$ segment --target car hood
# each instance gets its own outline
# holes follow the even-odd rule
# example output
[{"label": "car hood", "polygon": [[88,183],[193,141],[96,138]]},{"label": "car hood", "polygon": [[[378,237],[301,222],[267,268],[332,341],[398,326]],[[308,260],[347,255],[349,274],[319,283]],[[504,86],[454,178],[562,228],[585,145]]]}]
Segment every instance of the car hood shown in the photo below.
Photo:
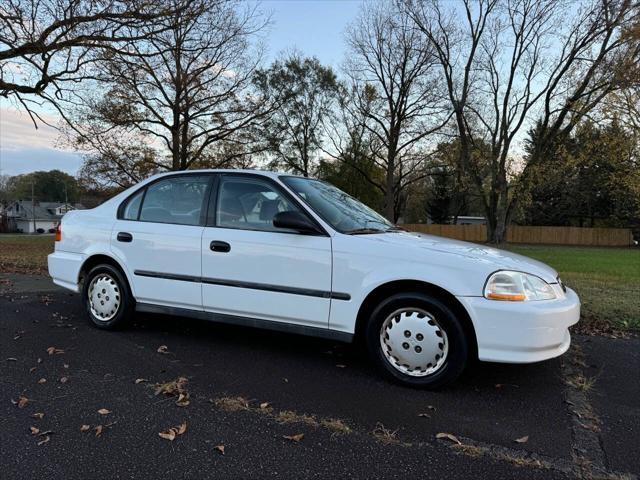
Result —
[{"label": "car hood", "polygon": [[[437,236],[410,232],[392,232],[383,234],[362,235],[370,240],[383,243],[385,247],[402,249],[399,251],[413,250],[417,249],[426,253],[453,255],[478,264],[484,264],[490,271],[503,270],[513,270],[533,274],[550,283],[557,282],[557,272],[549,266],[543,263],[525,256],[499,249],[473,243],[455,240]],[[416,261],[423,259],[428,263],[428,257],[426,258],[421,255],[417,255]]]}]

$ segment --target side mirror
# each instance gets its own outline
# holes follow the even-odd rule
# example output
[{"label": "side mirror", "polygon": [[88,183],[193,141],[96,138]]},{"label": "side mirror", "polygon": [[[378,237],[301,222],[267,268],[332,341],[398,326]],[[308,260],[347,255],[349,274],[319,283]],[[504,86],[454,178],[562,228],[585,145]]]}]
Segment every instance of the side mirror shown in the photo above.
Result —
[{"label": "side mirror", "polygon": [[317,227],[304,215],[297,211],[284,211],[276,214],[273,219],[273,225],[278,228],[295,230],[301,233],[320,233]]}]

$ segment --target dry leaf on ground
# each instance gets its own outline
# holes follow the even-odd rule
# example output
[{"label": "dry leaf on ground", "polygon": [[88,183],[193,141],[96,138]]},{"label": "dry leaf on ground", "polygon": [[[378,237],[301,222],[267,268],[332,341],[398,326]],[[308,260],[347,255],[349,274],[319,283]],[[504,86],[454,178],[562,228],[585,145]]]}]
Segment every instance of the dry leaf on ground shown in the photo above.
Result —
[{"label": "dry leaf on ground", "polygon": [[41,419],[43,418],[45,414],[41,412],[37,412],[31,415],[32,418]]},{"label": "dry leaf on ground", "polygon": [[111,411],[105,408],[101,408],[96,412],[102,415],[106,415],[111,413]]},{"label": "dry leaf on ground", "polygon": [[80,430],[81,432],[85,432],[91,429],[90,425],[84,424],[82,426],[81,424]]},{"label": "dry leaf on ground", "polygon": [[526,436],[525,436],[515,439],[514,442],[519,443],[526,443],[528,441],[529,437],[528,435]]},{"label": "dry leaf on ground", "polygon": [[98,425],[94,428],[95,432],[95,436],[97,437],[101,435],[103,431],[103,425]]},{"label": "dry leaf on ground", "polygon": [[264,402],[260,404],[260,409],[267,409],[270,405],[270,403],[268,402]]},{"label": "dry leaf on ground", "polygon": [[159,432],[159,436],[164,439],[171,441],[173,441],[176,437],[185,433],[187,429],[187,425],[184,421],[181,425],[173,427],[163,432]]},{"label": "dry leaf on ground", "polygon": [[462,444],[458,438],[454,435],[449,433],[442,432],[437,434],[436,433],[436,438],[439,439],[447,439],[459,445],[461,445]]},{"label": "dry leaf on ground", "polygon": [[37,383],[39,384],[43,384],[46,383],[47,379],[46,381],[46,378],[40,378]]},{"label": "dry leaf on ground", "polygon": [[32,435],[37,435],[40,431],[37,427],[33,426],[31,426],[30,429]]},{"label": "dry leaf on ground", "polygon": [[59,383],[63,383],[63,384],[68,382],[68,377],[64,376],[62,377],[61,377],[59,381],[61,382]]},{"label": "dry leaf on ground", "polygon": [[177,406],[184,407],[188,406],[190,403],[189,398],[189,394],[187,393],[180,393],[178,399],[175,403]]},{"label": "dry leaf on ground", "polygon": [[21,395],[23,396],[20,396],[17,402],[13,402],[19,407],[17,408],[24,408],[29,403],[29,399],[25,396]]},{"label": "dry leaf on ground", "polygon": [[224,455],[225,453],[225,446],[221,444],[214,447],[214,449],[221,453],[220,454]]},{"label": "dry leaf on ground", "polygon": [[143,382],[147,382],[148,380],[143,378],[139,378],[137,379],[136,379],[134,383],[137,384],[139,384]]},{"label": "dry leaf on ground", "polygon": [[158,353],[165,354],[169,353],[167,345],[162,345],[158,347],[157,352]]},{"label": "dry leaf on ground", "polygon": [[39,446],[48,442],[49,442],[50,438],[47,434],[44,439],[38,442],[37,445]]},{"label": "dry leaf on ground", "polygon": [[46,350],[49,355],[59,354],[63,354],[64,352],[64,350],[51,346],[52,347],[48,347],[47,350]]},{"label": "dry leaf on ground", "polygon": [[304,437],[304,434],[302,433],[298,434],[289,436],[285,435],[284,434],[283,438],[288,440],[296,442],[300,442]]}]

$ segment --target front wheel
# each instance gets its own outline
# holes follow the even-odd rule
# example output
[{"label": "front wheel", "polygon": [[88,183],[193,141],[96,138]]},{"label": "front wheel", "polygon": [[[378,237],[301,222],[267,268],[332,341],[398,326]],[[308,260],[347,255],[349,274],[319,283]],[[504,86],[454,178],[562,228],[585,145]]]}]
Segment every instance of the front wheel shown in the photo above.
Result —
[{"label": "front wheel", "polygon": [[374,310],[366,328],[366,343],[370,356],[381,371],[388,377],[402,384],[414,387],[434,389],[450,383],[457,379],[464,369],[468,355],[468,345],[462,325],[452,310],[444,302],[424,293],[398,293],[382,301]]},{"label": "front wheel", "polygon": [[109,264],[103,264],[95,267],[89,272],[83,283],[82,296],[90,320],[94,326],[103,329],[115,329],[121,326],[131,317],[134,307],[134,302],[126,280],[119,270]]}]

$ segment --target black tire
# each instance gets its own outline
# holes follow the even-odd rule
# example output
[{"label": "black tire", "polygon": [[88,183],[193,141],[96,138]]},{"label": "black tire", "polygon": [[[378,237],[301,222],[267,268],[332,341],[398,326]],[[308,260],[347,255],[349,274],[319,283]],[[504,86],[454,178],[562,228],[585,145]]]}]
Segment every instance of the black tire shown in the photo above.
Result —
[{"label": "black tire", "polygon": [[[83,281],[82,292],[82,299],[86,310],[92,325],[98,328],[108,330],[113,330],[124,326],[132,317],[135,307],[135,302],[131,293],[128,283],[120,270],[109,264],[100,264],[90,270]],[[105,279],[110,278],[114,283],[109,282],[115,292],[117,303],[114,307],[115,314],[111,317],[106,318],[101,318],[93,313],[90,297],[90,288],[94,279],[99,278]]]},{"label": "black tire", "polygon": [[[407,292],[393,295],[384,300],[374,309],[365,329],[365,342],[370,356],[379,370],[388,378],[403,385],[417,388],[436,389],[455,381],[463,371],[467,362],[469,352],[468,341],[465,335],[462,325],[452,310],[442,301],[432,296],[417,292]],[[448,352],[441,366],[432,373],[424,376],[413,376],[401,371],[388,360],[383,350],[380,337],[381,330],[386,319],[400,309],[418,309],[428,312],[436,321],[440,329],[445,331],[448,342]]]}]

